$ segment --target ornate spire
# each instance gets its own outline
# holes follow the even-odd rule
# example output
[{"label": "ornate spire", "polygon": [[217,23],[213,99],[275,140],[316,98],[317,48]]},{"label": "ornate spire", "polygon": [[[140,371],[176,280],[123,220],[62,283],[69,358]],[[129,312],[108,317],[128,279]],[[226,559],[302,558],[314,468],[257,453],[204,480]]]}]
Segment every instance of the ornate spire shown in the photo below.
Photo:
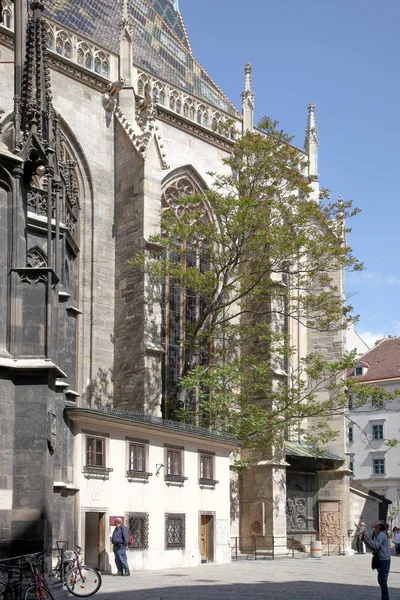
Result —
[{"label": "ornate spire", "polygon": [[318,145],[317,129],[316,125],[315,114],[315,104],[311,101],[308,106],[308,118],[307,127],[305,133],[306,138],[305,145],[308,143],[313,143]]},{"label": "ornate spire", "polygon": [[319,185],[318,181],[319,177],[318,172],[318,146],[319,144],[317,134],[317,130],[315,116],[315,104],[311,101],[308,106],[308,116],[307,127],[305,131],[305,141],[304,146],[305,150],[308,155],[308,176],[312,184],[313,192],[311,195],[317,202],[319,198]]},{"label": "ornate spire", "polygon": [[252,68],[250,63],[246,63],[245,68],[245,79],[244,90],[242,93],[242,102],[243,124],[243,131],[253,131],[255,95],[252,88]]},{"label": "ornate spire", "polygon": [[19,110],[21,117],[21,131],[22,137],[26,137],[29,132],[33,132],[44,141],[51,135],[48,125],[48,118],[52,116],[52,101],[50,75],[47,59],[47,25],[43,18],[43,4],[39,2],[31,2],[32,15],[29,19],[28,23],[26,41],[26,53]]}]

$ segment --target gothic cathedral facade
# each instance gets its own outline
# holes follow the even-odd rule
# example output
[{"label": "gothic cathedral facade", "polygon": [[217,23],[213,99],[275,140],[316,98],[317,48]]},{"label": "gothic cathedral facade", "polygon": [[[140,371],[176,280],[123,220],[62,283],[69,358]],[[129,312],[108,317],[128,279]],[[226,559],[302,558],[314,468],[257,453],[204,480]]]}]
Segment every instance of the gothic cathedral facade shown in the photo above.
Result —
[{"label": "gothic cathedral facade", "polygon": [[[105,433],[118,416],[136,430],[129,439],[129,473],[140,480],[139,471],[151,476],[141,459],[152,433],[140,434],[140,427],[160,428],[171,441],[165,460],[177,460],[173,483],[186,486],[179,461],[179,435],[189,436],[189,432],[175,433],[164,400],[169,388],[176,386],[179,360],[180,301],[172,292],[164,308],[169,325],[163,333],[161,303],[153,302],[147,279],[127,264],[137,250],[152,249],[151,237],[159,233],[161,209],[173,205],[176,196],[200,193],[212,184],[211,172],[221,172],[238,134],[254,128],[254,99],[250,65],[246,65],[242,112],[236,109],[194,57],[176,0],[47,0],[31,3],[28,10],[23,0],[1,0],[0,42],[1,118],[0,155],[0,507],[1,555],[14,555],[48,548],[56,540],[82,541],[85,533],[78,529],[84,503],[96,502],[96,489],[89,488],[86,500],[82,486],[101,466],[113,435]],[[317,530],[341,543],[349,526],[348,472],[346,468],[346,427],[338,418],[340,434],[323,459],[314,459],[296,442],[288,443],[285,458],[262,461],[239,480],[231,482],[231,492],[239,498],[230,512],[235,536],[273,535],[285,549],[287,534],[312,537]],[[226,459],[236,443],[228,438],[214,439],[198,428],[192,446],[199,446],[201,474],[209,473],[205,488],[221,485],[212,474],[213,459],[229,471]],[[300,330],[292,331],[300,356],[323,345],[326,353],[338,356],[344,351],[344,335],[339,331],[323,339]],[[316,200],[318,196],[318,144],[313,107],[310,103],[304,153]],[[215,561],[219,544],[230,546],[226,526],[229,512],[219,518],[207,540],[217,548],[206,555]],[[183,530],[182,519],[167,517],[178,539]],[[202,513],[200,528],[210,522],[213,512],[208,505]],[[227,490],[217,502],[229,504],[229,481],[224,479]],[[78,436],[94,431],[77,451]],[[145,505],[130,514],[148,515]],[[136,522],[145,523],[147,517],[136,516]],[[209,440],[209,454],[201,440]],[[164,467],[161,454],[156,469]]]}]

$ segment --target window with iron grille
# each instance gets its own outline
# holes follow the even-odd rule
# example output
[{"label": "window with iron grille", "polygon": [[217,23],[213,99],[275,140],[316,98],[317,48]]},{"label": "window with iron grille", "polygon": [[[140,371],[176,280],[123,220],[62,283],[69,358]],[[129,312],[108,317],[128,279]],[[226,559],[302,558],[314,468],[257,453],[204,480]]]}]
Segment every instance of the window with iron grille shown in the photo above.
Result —
[{"label": "window with iron grille", "polygon": [[146,472],[146,447],[144,444],[136,443],[131,442],[129,446],[129,471],[134,472]]},{"label": "window with iron grille", "polygon": [[384,458],[382,459],[373,459],[373,473],[376,474],[385,474],[385,460]]},{"label": "window with iron grille", "polygon": [[87,436],[86,441],[86,466],[97,467],[106,467],[105,443],[105,439],[103,438]]},{"label": "window with iron grille", "polygon": [[383,430],[383,424],[379,424],[375,425],[372,425],[372,439],[377,440],[382,440],[384,439]]},{"label": "window with iron grille", "polygon": [[165,545],[166,549],[185,549],[185,514],[173,514],[169,513],[165,515]]},{"label": "window with iron grille", "polygon": [[205,454],[201,453],[200,456],[200,480],[214,480],[214,456],[209,454]]},{"label": "window with iron grille", "polygon": [[132,534],[133,540],[133,544],[129,546],[129,549],[134,550],[148,550],[149,526],[149,517],[148,513],[143,513],[136,512],[132,513],[127,513],[127,525]]}]

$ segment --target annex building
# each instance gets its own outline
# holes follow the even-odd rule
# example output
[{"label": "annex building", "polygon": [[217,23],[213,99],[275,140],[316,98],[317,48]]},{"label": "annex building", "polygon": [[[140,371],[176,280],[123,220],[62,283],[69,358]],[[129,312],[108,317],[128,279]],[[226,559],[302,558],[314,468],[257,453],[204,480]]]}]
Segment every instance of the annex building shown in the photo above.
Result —
[{"label": "annex building", "polygon": [[[136,545],[130,554],[131,568],[144,569],[230,561],[230,536],[258,537],[268,545],[273,535],[283,552],[288,534],[307,541],[319,534],[340,545],[349,527],[349,491],[346,424],[338,417],[339,436],[317,460],[299,440],[287,441],[285,455],[260,460],[244,477],[230,478],[230,454],[238,448],[234,438],[174,422],[166,409],[165,397],[176,384],[180,358],[179,333],[185,317],[181,299],[173,288],[163,302],[152,298],[145,278],[127,264],[137,250],[151,249],[151,236],[159,233],[161,208],[173,207],[177,197],[201,192],[211,185],[210,171],[223,172],[223,158],[230,155],[236,136],[253,129],[254,101],[250,65],[246,65],[242,107],[239,112],[195,59],[176,0],[47,0],[26,5],[22,0],[1,0],[0,46],[1,118],[0,162],[0,554],[11,555],[47,548],[59,540],[84,546],[88,563],[108,570],[113,564],[109,538],[114,516],[122,516],[133,530]],[[297,345],[297,360],[314,349],[329,357],[341,356],[345,343],[343,331],[319,336],[294,325],[291,334]],[[313,183],[313,200],[318,200],[318,143],[313,104],[309,105],[304,155],[308,160],[307,175]],[[222,126],[229,118],[230,130]]]}]

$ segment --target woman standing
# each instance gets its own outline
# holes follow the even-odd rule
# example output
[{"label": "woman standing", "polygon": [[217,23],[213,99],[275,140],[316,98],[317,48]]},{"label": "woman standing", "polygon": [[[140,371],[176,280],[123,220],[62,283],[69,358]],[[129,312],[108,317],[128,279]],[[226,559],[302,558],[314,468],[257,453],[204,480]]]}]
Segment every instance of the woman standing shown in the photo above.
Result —
[{"label": "woman standing", "polygon": [[378,551],[379,560],[378,575],[378,583],[381,589],[381,600],[389,600],[389,594],[387,582],[390,569],[391,556],[390,552],[388,536],[387,535],[388,525],[383,521],[378,521],[373,525],[374,532],[372,538],[369,538],[365,533],[362,540],[372,549]]}]

